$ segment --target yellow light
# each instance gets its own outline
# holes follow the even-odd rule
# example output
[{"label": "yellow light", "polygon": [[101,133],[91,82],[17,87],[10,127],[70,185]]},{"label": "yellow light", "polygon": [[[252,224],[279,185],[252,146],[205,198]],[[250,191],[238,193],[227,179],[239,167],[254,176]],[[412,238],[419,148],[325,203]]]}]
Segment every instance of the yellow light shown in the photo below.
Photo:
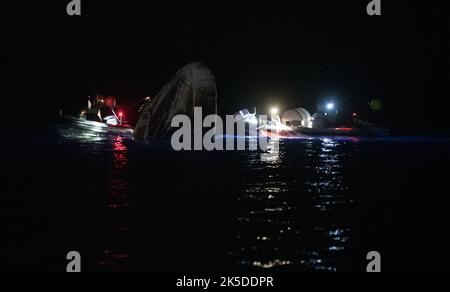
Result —
[{"label": "yellow light", "polygon": [[271,114],[274,115],[278,115],[279,113],[279,109],[277,108],[272,108],[271,110]]}]

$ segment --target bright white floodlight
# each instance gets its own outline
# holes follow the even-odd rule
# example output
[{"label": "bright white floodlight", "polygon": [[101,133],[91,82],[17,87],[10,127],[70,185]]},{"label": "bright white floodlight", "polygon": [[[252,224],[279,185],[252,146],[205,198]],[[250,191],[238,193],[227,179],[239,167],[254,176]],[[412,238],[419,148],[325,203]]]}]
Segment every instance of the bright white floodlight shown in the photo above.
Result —
[{"label": "bright white floodlight", "polygon": [[326,106],[327,110],[332,111],[330,110],[334,110],[335,106],[335,104],[333,103],[328,103]]},{"label": "bright white floodlight", "polygon": [[271,115],[278,115],[279,113],[279,109],[277,108],[272,108],[271,111]]}]

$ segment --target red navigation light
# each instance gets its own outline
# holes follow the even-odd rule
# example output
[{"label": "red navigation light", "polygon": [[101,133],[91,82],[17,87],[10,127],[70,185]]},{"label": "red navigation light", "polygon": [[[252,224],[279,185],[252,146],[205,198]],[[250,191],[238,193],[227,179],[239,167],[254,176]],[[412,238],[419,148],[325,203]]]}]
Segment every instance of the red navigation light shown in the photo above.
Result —
[{"label": "red navigation light", "polygon": [[118,115],[121,119],[124,115],[123,112],[119,112]]}]

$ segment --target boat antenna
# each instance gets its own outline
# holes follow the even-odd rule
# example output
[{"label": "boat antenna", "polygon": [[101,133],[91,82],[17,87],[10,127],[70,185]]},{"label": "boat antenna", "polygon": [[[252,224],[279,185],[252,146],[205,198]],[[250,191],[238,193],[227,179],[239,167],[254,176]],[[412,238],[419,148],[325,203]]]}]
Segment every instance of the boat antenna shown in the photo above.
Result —
[{"label": "boat antenna", "polygon": [[96,101],[98,98],[98,92],[96,86],[96,81],[97,80],[93,79],[93,85],[92,83],[93,87],[93,93],[92,91],[93,96],[95,99]]}]

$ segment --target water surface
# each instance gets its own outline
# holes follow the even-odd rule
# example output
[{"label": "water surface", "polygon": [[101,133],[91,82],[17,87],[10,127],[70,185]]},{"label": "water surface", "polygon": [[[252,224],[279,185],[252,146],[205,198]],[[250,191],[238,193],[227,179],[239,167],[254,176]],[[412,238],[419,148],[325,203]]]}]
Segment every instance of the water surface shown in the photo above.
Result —
[{"label": "water surface", "polygon": [[65,270],[67,251],[76,250],[83,255],[83,269],[93,271],[250,271],[261,270],[286,271],[365,271],[367,252],[374,250],[382,253],[384,270],[448,270],[448,215],[447,191],[450,139],[438,137],[393,137],[377,140],[354,138],[323,138],[281,141],[279,158],[262,163],[259,152],[173,152],[168,141],[136,142],[128,135],[66,131],[59,135],[51,128],[25,138],[9,132],[3,154],[5,179],[1,210],[2,218],[7,224],[2,270]]}]

